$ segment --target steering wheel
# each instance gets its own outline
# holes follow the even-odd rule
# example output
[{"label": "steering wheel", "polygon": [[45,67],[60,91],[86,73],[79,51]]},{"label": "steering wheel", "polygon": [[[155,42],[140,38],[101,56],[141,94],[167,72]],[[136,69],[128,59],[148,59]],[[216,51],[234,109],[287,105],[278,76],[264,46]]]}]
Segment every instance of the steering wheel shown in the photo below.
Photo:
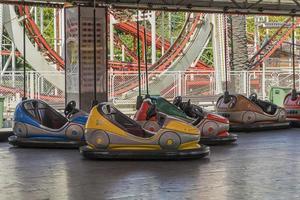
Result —
[{"label": "steering wheel", "polygon": [[198,106],[194,105],[193,107],[193,111],[197,117],[203,117],[204,116],[202,108]]},{"label": "steering wheel", "polygon": [[175,97],[175,99],[173,100],[173,104],[178,107],[179,106],[182,104],[182,97],[180,96],[179,96]]},{"label": "steering wheel", "polygon": [[152,104],[147,111],[146,116],[146,120],[149,120],[153,117],[157,115],[156,106],[155,104]]},{"label": "steering wheel", "polygon": [[254,102],[257,101],[257,94],[256,93],[252,93],[249,97],[250,100]]},{"label": "steering wheel", "polygon": [[74,101],[70,101],[66,106],[64,112],[64,113],[69,119],[69,116],[74,114],[79,111],[76,109],[76,102]]},{"label": "steering wheel", "polygon": [[191,101],[189,98],[188,102],[185,103],[183,108],[182,109],[186,115],[190,116],[188,117],[194,117],[192,118],[196,117],[196,113],[194,111],[194,107],[191,103]]}]

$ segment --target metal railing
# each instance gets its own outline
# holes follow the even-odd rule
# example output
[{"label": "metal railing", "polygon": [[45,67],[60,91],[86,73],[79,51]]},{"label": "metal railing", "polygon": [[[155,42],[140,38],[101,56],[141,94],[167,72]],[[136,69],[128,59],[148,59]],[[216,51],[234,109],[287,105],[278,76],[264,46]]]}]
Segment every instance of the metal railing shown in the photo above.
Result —
[{"label": "metal railing", "polygon": [[[26,83],[26,97],[44,100],[50,104],[60,105],[64,105],[64,92],[60,90],[55,87],[48,81],[44,77],[44,76],[35,71],[27,71],[25,76],[26,78],[25,85]],[[5,97],[4,106],[4,114],[6,118],[11,118],[14,111],[17,103],[20,101],[23,96],[24,92],[23,90],[24,78],[23,72],[14,71],[16,72],[5,72],[0,74],[0,96]],[[44,73],[51,76],[58,76],[62,72],[51,72],[47,73],[48,72]]]},{"label": "metal railing", "polygon": [[[165,73],[157,72],[152,72],[149,80],[150,86],[149,90],[151,95],[159,95],[171,100],[179,95],[194,98],[199,97],[199,101],[205,101],[206,97],[211,97],[220,95],[215,92],[216,84],[215,73],[208,71],[170,71]],[[235,79],[237,84],[235,92],[244,94],[248,96],[253,92],[257,92],[259,97],[267,99],[269,90],[273,86],[287,87],[291,88],[293,83],[292,78],[292,69],[280,70],[273,70],[267,70],[263,73],[262,71],[231,71],[229,74],[231,82]],[[64,92],[56,88],[50,83],[40,74],[34,71],[28,71],[26,74],[26,97],[31,98],[41,99],[51,104],[55,104],[64,105],[65,97]],[[117,105],[135,105],[136,97],[139,88],[129,89],[121,94],[116,92],[121,85],[137,77],[138,72],[108,71],[108,99]],[[0,77],[0,96],[5,96],[5,112],[13,112],[16,105],[23,96],[23,84],[24,78],[22,72],[4,72]],[[141,85],[143,94],[145,94],[146,88],[146,74],[142,71],[141,78]],[[300,70],[296,70],[296,85],[298,90],[300,90]],[[151,93],[151,85],[158,85],[161,90],[156,93]],[[173,81],[168,81],[169,85],[163,84],[166,78]],[[56,76],[62,72],[54,73],[48,73],[52,76]]]},{"label": "metal railing", "polygon": [[[157,72],[151,72],[149,83],[153,85],[160,85],[161,87],[159,93],[152,94],[150,95],[159,95],[171,100],[178,95],[192,97],[198,96],[200,97],[221,95],[215,92],[216,82],[214,72],[202,71],[170,71],[165,73]],[[261,71],[230,71],[229,76],[231,81],[235,80],[238,85],[235,85],[235,92],[244,94],[248,96],[255,91],[260,98],[267,99],[269,91],[272,86],[277,86],[291,88],[292,86],[292,70],[280,69],[271,70]],[[133,77],[138,76],[138,72],[133,72],[127,73],[123,71],[111,71],[109,74],[109,100],[114,102],[116,104],[134,104],[136,99],[138,88],[131,89],[120,94],[116,91],[118,87],[128,80],[131,80]],[[145,94],[146,81],[145,80],[145,72],[141,72],[142,81],[141,86],[143,94]],[[296,70],[296,81],[297,89],[300,90],[300,71]],[[163,81],[167,76],[172,80],[170,85],[164,85]],[[151,86],[148,90],[151,92]]]}]

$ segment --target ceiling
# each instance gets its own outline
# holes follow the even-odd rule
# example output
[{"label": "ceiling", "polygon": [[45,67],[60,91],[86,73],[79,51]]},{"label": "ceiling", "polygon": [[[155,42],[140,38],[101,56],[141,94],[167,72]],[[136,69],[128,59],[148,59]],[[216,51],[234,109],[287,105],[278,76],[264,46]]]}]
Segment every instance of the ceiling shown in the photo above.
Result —
[{"label": "ceiling", "polygon": [[[225,12],[239,14],[258,14],[281,15],[293,15],[300,16],[300,1],[296,0],[137,0],[97,0],[97,5],[104,6],[111,6],[117,8],[132,8],[161,10],[178,11],[191,11],[198,12],[217,13],[221,13]],[[86,5],[93,6],[93,0],[23,0],[25,1],[17,0],[1,0],[1,3],[18,4],[22,4],[44,6],[49,6],[62,7],[66,5],[72,4],[77,5]]]}]

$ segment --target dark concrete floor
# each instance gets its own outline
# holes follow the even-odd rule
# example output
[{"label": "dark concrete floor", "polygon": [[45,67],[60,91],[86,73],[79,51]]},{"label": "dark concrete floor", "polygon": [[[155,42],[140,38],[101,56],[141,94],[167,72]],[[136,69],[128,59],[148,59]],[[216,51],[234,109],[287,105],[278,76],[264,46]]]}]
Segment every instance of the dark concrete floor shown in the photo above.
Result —
[{"label": "dark concrete floor", "polygon": [[287,130],[241,134],[237,145],[218,147],[212,147],[210,159],[186,161],[94,161],[84,160],[77,150],[31,149],[23,149],[11,148],[5,143],[0,143],[0,199],[10,200],[63,199],[77,200],[90,199],[160,199],[235,200],[282,199],[287,200],[300,199],[300,128]]}]

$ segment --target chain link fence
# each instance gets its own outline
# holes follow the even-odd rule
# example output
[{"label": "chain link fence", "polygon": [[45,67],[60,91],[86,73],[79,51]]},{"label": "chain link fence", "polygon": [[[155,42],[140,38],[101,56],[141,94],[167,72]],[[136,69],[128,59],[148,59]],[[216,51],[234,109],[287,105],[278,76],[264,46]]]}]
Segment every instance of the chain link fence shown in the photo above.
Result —
[{"label": "chain link fence", "polygon": [[[25,83],[25,93],[25,97],[35,99],[40,99],[52,105],[59,107],[64,106],[64,91],[59,90],[55,87],[49,82],[39,73],[34,71],[30,71],[26,72],[25,78],[25,82],[24,81],[24,77],[23,72],[6,72],[0,74],[0,96],[5,97],[4,106],[4,119],[11,119],[14,111],[17,104],[21,100],[24,95],[24,83]],[[52,76],[58,76],[62,74],[59,72],[56,73],[50,72],[45,74]]]},{"label": "chain link fence", "polygon": [[[216,84],[225,84],[220,80],[215,80],[215,72],[203,71],[188,71],[182,72],[176,71],[163,73],[159,72],[149,72],[149,91],[150,95],[159,95],[170,100],[179,95],[189,97],[199,97],[214,96],[216,97],[221,94],[216,94]],[[257,93],[260,98],[267,99],[270,91],[271,87],[276,86],[291,88],[293,84],[293,78],[292,70],[287,69],[285,70],[273,69],[275,70],[257,71],[230,71],[228,77],[239,79],[238,84],[234,86],[235,93],[240,93],[248,96],[253,92]],[[136,98],[138,94],[138,72],[111,71],[109,74],[109,100],[114,102],[116,104],[135,104]],[[141,74],[141,90],[143,95],[146,94],[146,76],[144,70]],[[299,91],[300,89],[300,72],[296,70],[296,86]]]},{"label": "chain link fence", "polygon": [[[150,95],[157,95],[165,97],[169,100],[173,100],[176,96],[199,97],[203,100],[207,97],[218,96],[215,92],[216,84],[219,84],[221,80],[215,80],[215,73],[207,71],[190,71],[182,72],[175,71],[166,73],[156,72],[150,72],[148,76],[149,88]],[[293,77],[292,70],[269,70],[267,71],[231,71],[229,77],[239,77],[239,87],[236,87],[236,93],[241,93],[248,96],[253,92],[256,92],[260,98],[267,99],[271,86],[277,86],[289,88],[293,87]],[[138,72],[110,71],[108,77],[108,96],[110,101],[117,105],[121,105],[125,108],[134,107],[136,101],[136,97],[139,93],[138,85],[139,81]],[[57,89],[40,74],[34,71],[28,71],[26,74],[26,97],[31,98],[40,99],[45,101],[52,105],[62,108],[65,102],[65,95],[64,91]],[[0,74],[0,96],[5,97],[5,104],[4,114],[6,118],[11,118],[16,105],[20,101],[24,94],[23,88],[24,82],[23,72],[7,72]],[[143,70],[141,74],[141,89],[142,95],[146,95],[146,74]],[[296,72],[296,87],[300,91],[300,73],[298,69]],[[61,75],[61,72],[53,73],[53,72],[46,75],[57,76]]]}]

